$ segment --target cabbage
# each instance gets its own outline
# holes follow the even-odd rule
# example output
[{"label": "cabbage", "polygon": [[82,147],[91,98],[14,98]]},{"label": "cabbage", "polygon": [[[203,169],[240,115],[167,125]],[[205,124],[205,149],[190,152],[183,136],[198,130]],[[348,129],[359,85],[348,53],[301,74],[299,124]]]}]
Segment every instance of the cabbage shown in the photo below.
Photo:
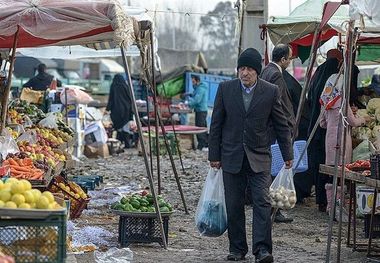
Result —
[{"label": "cabbage", "polygon": [[377,138],[379,133],[380,133],[380,125],[376,125],[372,130],[372,136],[373,138]]},{"label": "cabbage", "polygon": [[[372,136],[372,132],[370,128],[366,127],[354,127],[352,130],[352,136],[355,138],[364,140],[365,139],[370,139]],[[376,126],[374,127],[379,127],[380,129],[380,126]]]},{"label": "cabbage", "polygon": [[372,98],[374,99],[370,99],[367,105],[367,109],[368,113],[375,113],[376,109],[379,108],[380,108],[380,98]]},{"label": "cabbage", "polygon": [[365,109],[358,109],[356,114],[361,117],[364,117],[369,116],[367,110]]}]

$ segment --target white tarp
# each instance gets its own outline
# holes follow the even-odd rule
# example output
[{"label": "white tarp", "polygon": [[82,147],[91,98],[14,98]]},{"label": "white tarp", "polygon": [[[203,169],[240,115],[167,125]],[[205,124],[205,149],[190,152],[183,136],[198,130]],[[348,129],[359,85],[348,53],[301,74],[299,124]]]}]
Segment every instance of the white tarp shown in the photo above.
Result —
[{"label": "white tarp", "polygon": [[113,0],[11,0],[0,2],[0,39],[3,39],[2,44],[8,46],[19,26],[20,29],[19,40],[19,47],[33,47],[47,45],[83,45],[106,41],[113,41],[116,45],[124,42],[126,47],[133,43],[134,37],[133,19],[126,15],[119,1]]},{"label": "white tarp", "polygon": [[[364,32],[380,32],[380,0],[350,0],[350,4],[349,13],[351,20],[357,20],[356,25],[360,27]],[[364,19],[364,24],[360,21],[362,16]]]}]

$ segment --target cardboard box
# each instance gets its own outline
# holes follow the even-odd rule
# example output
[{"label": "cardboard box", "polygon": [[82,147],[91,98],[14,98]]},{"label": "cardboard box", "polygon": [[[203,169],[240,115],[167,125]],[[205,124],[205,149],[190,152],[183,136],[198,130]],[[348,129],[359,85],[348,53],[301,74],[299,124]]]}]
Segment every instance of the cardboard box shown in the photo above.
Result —
[{"label": "cardboard box", "polygon": [[[84,104],[70,104],[68,105],[67,106],[67,116],[70,118],[76,118],[85,119],[86,113],[86,105]],[[63,110],[63,112],[66,116],[66,110]]]},{"label": "cardboard box", "polygon": [[[369,187],[363,186],[357,186],[356,190],[357,200],[357,204],[358,212],[361,214],[369,214],[371,213],[374,200],[374,189]],[[379,214],[380,212],[380,195],[377,195],[376,208],[375,214]]]},{"label": "cardboard box", "polygon": [[73,129],[73,130],[77,132],[85,129],[86,122],[85,119],[75,118],[68,118],[68,123],[69,127]]},{"label": "cardboard box", "polygon": [[106,143],[97,142],[87,145],[85,145],[84,150],[84,155],[89,158],[95,158],[100,157],[105,158],[103,157],[108,157],[109,155],[108,145]]}]

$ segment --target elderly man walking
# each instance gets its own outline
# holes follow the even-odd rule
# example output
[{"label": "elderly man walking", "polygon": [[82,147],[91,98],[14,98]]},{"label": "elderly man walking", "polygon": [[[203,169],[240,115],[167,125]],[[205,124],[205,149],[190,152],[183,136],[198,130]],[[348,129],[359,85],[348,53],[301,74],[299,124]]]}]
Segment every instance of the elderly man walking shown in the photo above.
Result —
[{"label": "elderly man walking", "polygon": [[211,167],[223,169],[223,175],[227,213],[229,248],[229,254],[227,260],[236,261],[243,260],[248,252],[248,247],[246,238],[245,217],[245,190],[248,184],[253,202],[253,253],[259,263],[273,263],[271,229],[271,207],[269,193],[269,187],[271,183],[270,169],[271,165],[269,123],[272,123],[287,168],[292,168],[293,156],[290,130],[280,100],[279,88],[257,77],[261,71],[261,56],[258,51],[252,48],[248,48],[239,56],[237,66],[239,78],[221,83],[217,92],[212,117],[209,138],[209,159]]}]

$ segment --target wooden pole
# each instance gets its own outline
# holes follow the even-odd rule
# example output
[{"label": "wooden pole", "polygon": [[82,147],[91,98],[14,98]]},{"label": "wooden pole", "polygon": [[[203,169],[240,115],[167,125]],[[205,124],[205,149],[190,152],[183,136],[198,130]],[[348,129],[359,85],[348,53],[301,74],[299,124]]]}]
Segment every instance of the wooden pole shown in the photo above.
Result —
[{"label": "wooden pole", "polygon": [[[345,67],[344,82],[344,88],[346,89],[345,94],[346,95],[344,99],[345,101],[344,113],[344,117],[347,117],[348,107],[350,107],[350,92],[352,73],[353,47],[354,43],[353,39],[356,34],[356,30],[352,33],[352,27],[355,23],[351,22],[349,24],[349,32],[347,38],[347,43]],[[340,263],[342,236],[342,219],[343,207],[345,203],[345,195],[344,191],[345,179],[345,168],[344,170],[345,164],[346,143],[348,125],[346,124],[344,127],[343,139],[342,160],[342,165],[340,183],[341,188],[340,191],[340,201],[338,226],[337,255],[337,262]]]},{"label": "wooden pole", "polygon": [[148,180],[150,185],[150,189],[154,200],[154,204],[156,211],[157,218],[159,222],[160,229],[162,240],[163,247],[166,249],[167,245],[165,233],[163,225],[163,221],[158,203],[156,192],[154,186],[152,172],[149,163],[144,141],[142,135],[142,127],[139,116],[132,82],[128,64],[127,62],[125,48],[123,43],[121,49],[122,57],[125,71],[126,75],[127,73],[129,86],[132,102],[132,107],[135,115],[137,127],[138,127],[138,132],[141,139],[139,140],[143,156],[147,174]]},{"label": "wooden pole", "polygon": [[1,116],[0,135],[5,127],[5,125],[7,116],[8,104],[9,95],[11,86],[12,78],[12,73],[13,71],[17,45],[18,41],[19,31],[19,27],[18,25],[14,38],[12,50],[12,54],[10,58],[10,64],[8,76],[8,81],[4,91],[3,96],[1,103]]},{"label": "wooden pole", "polygon": [[161,182],[160,161],[160,155],[159,134],[159,130],[158,125],[159,127],[158,114],[158,110],[157,93],[155,75],[155,67],[154,50],[153,27],[151,27],[150,30],[150,43],[152,67],[151,66],[152,73],[152,77],[151,84],[153,95],[154,110],[155,120],[155,130],[156,152],[156,158],[157,178],[158,190],[158,194],[161,194]]}]

